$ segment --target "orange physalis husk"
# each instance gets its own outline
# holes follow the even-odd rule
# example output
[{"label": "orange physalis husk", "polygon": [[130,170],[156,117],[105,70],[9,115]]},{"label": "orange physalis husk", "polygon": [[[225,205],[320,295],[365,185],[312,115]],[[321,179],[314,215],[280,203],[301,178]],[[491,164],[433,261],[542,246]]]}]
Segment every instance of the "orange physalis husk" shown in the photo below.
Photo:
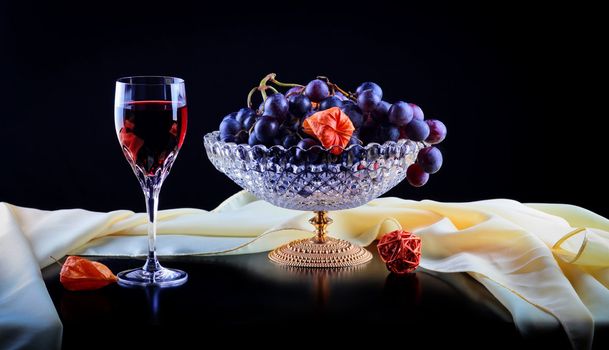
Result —
[{"label": "orange physalis husk", "polygon": [[117,277],[112,273],[108,267],[101,263],[93,261],[77,256],[69,256],[63,265],[60,274],[60,281],[66,289],[73,291],[98,289],[117,281]]},{"label": "orange physalis husk", "polygon": [[317,138],[325,148],[328,148],[332,154],[338,155],[342,153],[344,147],[346,147],[355,129],[349,117],[338,107],[333,107],[325,110],[317,112],[304,120],[303,125],[304,132]]}]

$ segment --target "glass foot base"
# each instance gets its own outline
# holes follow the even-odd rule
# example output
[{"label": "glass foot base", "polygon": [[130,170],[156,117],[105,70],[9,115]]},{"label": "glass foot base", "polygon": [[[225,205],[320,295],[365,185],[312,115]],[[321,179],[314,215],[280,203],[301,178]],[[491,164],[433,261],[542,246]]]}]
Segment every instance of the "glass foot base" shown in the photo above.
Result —
[{"label": "glass foot base", "polygon": [[118,274],[118,284],[124,286],[143,286],[172,287],[184,284],[188,278],[188,274],[182,270],[165,268],[162,267],[152,273],[141,268],[123,271]]},{"label": "glass foot base", "polygon": [[368,262],[372,259],[371,253],[361,247],[344,240],[328,237],[325,242],[321,243],[317,242],[315,238],[305,239],[294,241],[280,247],[269,253],[269,259],[276,263],[293,267],[316,268],[341,268],[354,266]]}]

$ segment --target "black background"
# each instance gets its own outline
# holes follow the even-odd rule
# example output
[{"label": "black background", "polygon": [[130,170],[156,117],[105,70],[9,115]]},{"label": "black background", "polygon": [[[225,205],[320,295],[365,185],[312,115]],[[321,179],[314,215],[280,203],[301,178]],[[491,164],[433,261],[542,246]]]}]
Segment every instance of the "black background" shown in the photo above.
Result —
[{"label": "black background", "polygon": [[14,1],[0,4],[1,60],[3,71],[0,117],[0,200],[23,206],[51,209],[78,207],[94,210],[130,209],[144,211],[144,202],[136,180],[119,149],[113,122],[114,80],[125,75],[173,75],[186,79],[190,121],[186,141],[162,192],[160,208],[191,207],[210,209],[239,188],[211,166],[202,147],[202,135],[216,129],[223,116],[244,106],[247,92],[268,72],[277,72],[279,80],[304,83],[318,75],[327,75],[340,85],[353,90],[360,82],[371,80],[381,84],[389,101],[406,100],[421,105],[427,116],[445,121],[450,134],[441,147],[446,158],[444,167],[423,189],[414,189],[404,182],[388,193],[406,198],[463,201],[502,197],[528,202],[560,202],[576,204],[609,215],[603,166],[606,147],[602,119],[606,114],[602,93],[594,87],[602,83],[599,51],[606,42],[600,34],[600,11],[592,8],[491,2],[487,5],[431,2],[399,2],[401,6],[372,2],[303,3],[301,7],[262,2],[249,5],[167,2],[161,7],[149,3],[73,2],[50,2],[37,4]]}]

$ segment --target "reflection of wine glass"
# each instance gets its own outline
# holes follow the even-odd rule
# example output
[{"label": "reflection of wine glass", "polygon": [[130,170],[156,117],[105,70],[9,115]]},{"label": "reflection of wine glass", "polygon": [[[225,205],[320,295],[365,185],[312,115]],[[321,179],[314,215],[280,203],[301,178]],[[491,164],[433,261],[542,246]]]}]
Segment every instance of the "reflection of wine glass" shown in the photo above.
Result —
[{"label": "reflection of wine glass", "polygon": [[150,309],[150,323],[153,325],[158,326],[161,324],[159,315],[160,307],[160,296],[161,290],[158,286],[152,285],[153,286],[148,286],[144,288],[146,296]]},{"label": "reflection of wine glass", "polygon": [[143,267],[118,273],[119,284],[146,286],[150,285],[167,286],[176,286],[185,283],[188,276],[184,271],[164,268],[159,264],[156,254],[156,219],[159,193],[163,182],[168,174],[184,140],[187,124],[187,113],[184,81],[179,78],[156,76],[123,77],[116,82],[115,107],[115,128],[125,156],[140,183],[146,199],[148,219],[148,257]]},{"label": "reflection of wine glass", "polygon": [[277,206],[290,209],[315,211],[314,217],[309,221],[315,228],[315,237],[291,242],[272,251],[268,258],[277,263],[294,267],[342,268],[365,263],[373,256],[363,248],[346,241],[328,236],[327,227],[333,222],[328,216],[328,210],[340,210],[358,207],[383,194],[396,185],[406,177],[406,168],[415,162],[418,152],[425,144],[404,139],[395,142],[389,141],[383,144],[349,145],[338,156],[320,146],[314,146],[307,150],[294,146],[287,149],[280,145],[271,146],[239,144],[219,140],[219,132],[215,131],[204,136],[204,142],[208,157],[214,166],[242,187],[251,192],[257,197]]}]

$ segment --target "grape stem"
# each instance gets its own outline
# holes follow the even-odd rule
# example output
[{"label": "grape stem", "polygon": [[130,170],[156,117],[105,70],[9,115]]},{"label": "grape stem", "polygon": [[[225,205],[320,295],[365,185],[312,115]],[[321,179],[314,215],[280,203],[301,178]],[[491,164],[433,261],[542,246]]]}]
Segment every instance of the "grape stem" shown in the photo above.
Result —
[{"label": "grape stem", "polygon": [[343,95],[352,100],[355,101],[357,100],[355,94],[351,92],[343,90],[337,85],[333,83],[331,83],[332,87],[334,88],[343,94]]},{"label": "grape stem", "polygon": [[279,91],[273,87],[268,85],[266,86],[265,87],[264,85],[263,90],[269,89],[272,90],[275,94],[279,93]]},{"label": "grape stem", "polygon": [[302,94],[302,93],[304,90],[304,86],[303,86],[296,92],[289,92],[284,96],[287,98],[293,95],[297,95]]},{"label": "grape stem", "polygon": [[303,85],[292,83],[286,83],[280,82],[273,77],[269,80],[270,82],[282,87],[304,87]]},{"label": "grape stem", "polygon": [[249,92],[247,96],[247,104],[248,108],[252,108],[252,104],[251,101],[253,93],[260,87],[253,87]]},{"label": "grape stem", "polygon": [[277,80],[276,79],[276,73],[269,73],[260,81],[259,88],[263,95],[263,97],[266,101],[266,96],[265,91],[267,87],[276,93],[279,93],[278,90],[273,87],[269,85],[266,84],[271,83],[272,83],[280,87],[297,87],[304,88],[304,86],[299,84],[291,83],[284,83]]},{"label": "grape stem", "polygon": [[276,77],[276,73],[269,73],[262,79],[259,85],[262,86],[266,85],[266,82],[275,78]]},{"label": "grape stem", "polygon": [[259,88],[258,88],[262,95],[263,99],[263,101],[266,101],[267,97],[267,95],[265,91],[267,86],[267,82],[275,77],[277,75],[274,73],[269,73],[261,80],[259,84]]},{"label": "grape stem", "polygon": [[335,88],[331,82],[330,81],[328,77],[324,76],[317,76],[316,78],[320,80],[323,80],[329,86],[331,95],[335,95]]},{"label": "grape stem", "polygon": [[316,78],[325,81],[330,88],[333,96],[335,94],[335,90],[337,90],[341,93],[346,97],[354,101],[358,100],[357,99],[354,93],[345,90],[339,87],[338,85],[331,82],[328,77],[323,76],[319,76]]},{"label": "grape stem", "polygon": [[[247,106],[252,109],[252,98],[253,94],[256,90],[260,92],[264,102],[268,98],[266,91],[268,89],[272,91],[276,94],[280,92],[276,88],[266,84],[270,83],[274,84],[280,87],[297,87],[301,88],[300,93],[302,93],[304,86],[300,84],[290,83],[284,83],[276,80],[276,73],[269,73],[261,80],[258,86],[251,89],[248,94],[247,99]],[[331,94],[335,95],[336,91],[338,91],[351,100],[356,101],[356,97],[354,93],[344,90],[337,85],[331,82],[328,77],[323,76],[319,76],[316,78],[326,82],[331,90]]]}]

